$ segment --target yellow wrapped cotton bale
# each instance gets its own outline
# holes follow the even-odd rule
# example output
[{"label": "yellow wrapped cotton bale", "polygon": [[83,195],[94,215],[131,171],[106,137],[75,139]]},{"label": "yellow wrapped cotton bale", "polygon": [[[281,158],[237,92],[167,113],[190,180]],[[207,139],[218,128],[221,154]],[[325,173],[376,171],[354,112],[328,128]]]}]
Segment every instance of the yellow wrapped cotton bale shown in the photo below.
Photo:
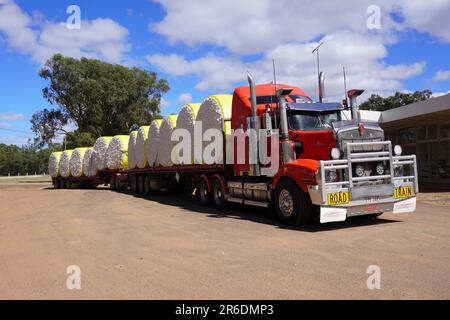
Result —
[{"label": "yellow wrapped cotton bale", "polygon": [[117,135],[112,138],[109,144],[106,155],[107,165],[107,169],[124,169],[128,167],[128,156],[127,156],[129,140],[129,135]]},{"label": "yellow wrapped cotton bale", "polygon": [[107,167],[106,158],[106,154],[109,144],[110,140],[111,142],[112,137],[108,136],[104,136],[106,137],[101,137],[97,139],[94,145],[94,152],[93,157],[95,157],[94,162],[96,166],[96,170],[105,170]]},{"label": "yellow wrapped cotton bale", "polygon": [[148,167],[148,155],[147,157],[148,150],[148,138],[149,126],[143,126],[139,128],[137,135],[135,149],[135,155],[136,165],[137,167],[142,169],[143,168]]},{"label": "yellow wrapped cotton bale", "polygon": [[161,124],[159,132],[159,139],[157,155],[157,162],[163,166],[167,167],[173,165],[172,157],[172,153],[173,149],[177,142],[172,142],[171,139],[172,133],[176,126],[177,115],[169,115],[164,118]]},{"label": "yellow wrapped cotton bale", "polygon": [[128,151],[128,167],[129,169],[133,169],[136,168],[136,163],[135,150],[136,142],[138,131],[136,130],[137,131],[132,131],[129,136]]},{"label": "yellow wrapped cotton bale", "polygon": [[181,153],[179,158],[178,155],[175,159],[175,164],[193,164],[194,156],[194,126],[198,111],[200,108],[201,104],[197,103],[193,103],[184,105],[178,114],[176,125],[176,129],[186,129],[189,133],[191,140],[190,142],[191,146],[191,155],[190,159],[188,163],[184,163],[181,159],[183,155]]},{"label": "yellow wrapped cotton bale", "polygon": [[49,162],[48,166],[49,174],[52,178],[55,178],[59,176],[60,174],[59,164],[62,153],[63,152],[52,152],[49,158]]},{"label": "yellow wrapped cotton bale", "polygon": [[[202,123],[202,138],[206,130],[213,128],[222,131],[227,141],[230,139],[231,131],[231,125],[232,101],[232,95],[213,95],[205,99],[201,105],[196,118],[196,121]],[[225,163],[223,147],[220,151],[215,153],[211,163],[218,164]],[[194,154],[195,163],[199,164],[203,163],[203,159],[198,159],[197,155]],[[211,142],[205,141],[202,144],[202,152]],[[196,140],[195,143],[199,143]]]},{"label": "yellow wrapped cotton bale", "polygon": [[71,173],[70,172],[70,159],[73,152],[73,150],[67,150],[63,152],[62,153],[59,165],[60,171],[60,175],[63,177],[70,177]]},{"label": "yellow wrapped cotton bale", "polygon": [[92,170],[92,166],[94,149],[92,147],[85,151],[83,162],[83,172],[85,176],[92,177],[96,175],[96,169],[94,170]]},{"label": "yellow wrapped cotton bale", "polygon": [[148,134],[148,162],[151,167],[155,165],[160,165],[157,161],[158,147],[159,141],[160,127],[162,123],[163,119],[157,119],[151,122]]},{"label": "yellow wrapped cotton bale", "polygon": [[72,153],[69,164],[70,170],[70,174],[75,177],[80,177],[84,175],[84,158],[86,151],[90,148],[76,148]]}]

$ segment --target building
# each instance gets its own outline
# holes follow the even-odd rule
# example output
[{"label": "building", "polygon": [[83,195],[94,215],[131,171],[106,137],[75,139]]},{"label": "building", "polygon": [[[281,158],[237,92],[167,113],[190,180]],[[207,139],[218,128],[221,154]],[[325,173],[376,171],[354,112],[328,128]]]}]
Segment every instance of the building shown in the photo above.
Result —
[{"label": "building", "polygon": [[386,138],[397,144],[402,146],[404,154],[417,154],[419,181],[421,186],[427,188],[446,189],[450,190],[450,94],[419,102],[382,112],[379,121],[381,127],[385,130]]}]

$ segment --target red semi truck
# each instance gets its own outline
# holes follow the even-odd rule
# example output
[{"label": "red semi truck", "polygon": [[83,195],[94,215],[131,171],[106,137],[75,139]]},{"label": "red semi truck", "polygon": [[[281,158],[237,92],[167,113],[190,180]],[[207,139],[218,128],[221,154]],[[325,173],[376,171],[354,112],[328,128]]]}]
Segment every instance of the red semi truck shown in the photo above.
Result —
[{"label": "red semi truck", "polygon": [[[202,204],[222,208],[226,201],[271,208],[283,222],[294,225],[308,223],[318,216],[321,222],[343,221],[348,217],[359,215],[378,215],[386,211],[405,212],[415,211],[415,196],[418,191],[416,160],[414,155],[402,156],[400,146],[392,146],[390,141],[385,141],[383,131],[377,123],[365,123],[360,120],[355,98],[361,94],[362,90],[349,90],[352,119],[342,120],[344,105],[340,103],[322,103],[322,96],[319,103],[313,103],[303,90],[293,86],[268,84],[255,85],[252,76],[248,75],[249,85],[235,89],[233,96],[231,126],[233,130],[244,129],[264,130],[269,134],[279,134],[279,164],[277,172],[269,175],[262,173],[264,165],[249,163],[249,153],[258,154],[260,141],[248,138],[245,145],[246,155],[244,163],[224,164],[206,165],[187,165],[128,170],[125,175],[118,175],[117,179],[122,182],[128,180],[132,190],[141,193],[147,193],[153,190],[177,188],[190,191],[196,189]],[[320,76],[320,92],[323,92],[323,77]]]},{"label": "red semi truck", "polygon": [[250,162],[250,154],[258,154],[262,142],[259,136],[248,136],[245,141],[245,161],[210,165],[204,164],[183,165],[126,170],[122,172],[109,173],[111,189],[129,188],[138,193],[149,193],[153,190],[172,189],[189,192],[195,190],[202,204],[222,208],[228,202],[264,207],[274,212],[284,223],[292,225],[306,224],[318,218],[321,223],[345,220],[349,217],[361,215],[378,215],[388,211],[397,213],[414,211],[418,189],[416,155],[401,155],[401,146],[392,146],[391,142],[384,139],[384,133],[377,123],[361,121],[355,99],[363,90],[350,90],[347,95],[350,100],[351,119],[343,119],[343,111],[348,108],[343,103],[323,103],[323,75],[319,77],[319,102],[313,102],[304,91],[297,87],[281,84],[267,84],[255,85],[252,75],[248,74],[249,86],[238,87],[233,94],[231,125],[232,130],[264,130],[267,136],[277,135],[279,147],[278,170],[269,174],[264,170],[265,164]]}]

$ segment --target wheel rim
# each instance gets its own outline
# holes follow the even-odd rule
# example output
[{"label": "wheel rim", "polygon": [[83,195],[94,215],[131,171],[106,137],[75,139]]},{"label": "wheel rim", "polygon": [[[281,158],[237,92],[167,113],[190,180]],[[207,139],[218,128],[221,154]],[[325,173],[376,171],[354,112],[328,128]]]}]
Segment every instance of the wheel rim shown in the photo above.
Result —
[{"label": "wheel rim", "polygon": [[220,204],[223,200],[223,193],[221,189],[221,186],[217,184],[215,184],[214,193],[215,202],[218,204]]},{"label": "wheel rim", "polygon": [[202,180],[200,191],[201,198],[204,203],[207,201],[208,195],[208,190],[206,186],[206,183],[203,181]]},{"label": "wheel rim", "polygon": [[285,217],[289,217],[293,214],[294,208],[294,203],[292,195],[288,190],[284,189],[280,192],[279,199],[279,207],[281,212]]}]

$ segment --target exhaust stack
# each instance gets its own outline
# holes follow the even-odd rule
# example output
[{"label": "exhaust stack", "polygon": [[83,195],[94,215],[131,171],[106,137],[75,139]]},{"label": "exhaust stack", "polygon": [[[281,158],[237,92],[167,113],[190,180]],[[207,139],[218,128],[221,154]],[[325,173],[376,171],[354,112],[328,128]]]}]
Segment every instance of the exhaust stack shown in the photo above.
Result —
[{"label": "exhaust stack", "polygon": [[349,99],[350,99],[350,105],[352,117],[353,120],[357,120],[359,123],[360,119],[360,115],[357,104],[357,97],[361,95],[365,90],[361,89],[350,89],[347,94]]},{"label": "exhaust stack", "polygon": [[319,102],[322,103],[325,97],[325,77],[323,72],[320,72],[319,75],[319,80],[318,78],[319,84]]},{"label": "exhaust stack", "polygon": [[256,92],[254,79],[250,73],[247,73],[247,77],[249,85],[250,93],[251,113],[251,117],[247,118],[247,127],[253,131],[249,131],[249,159],[255,161],[257,164],[251,164],[250,168],[250,175],[255,176],[260,176],[259,148],[259,133],[261,126],[260,120],[257,115],[257,111]]},{"label": "exhaust stack", "polygon": [[283,160],[282,158],[283,163],[289,162],[295,159],[295,156],[292,144],[289,138],[288,126],[287,113],[287,104],[285,96],[290,94],[293,89],[277,89],[277,94],[279,102],[280,118],[280,140]]}]

